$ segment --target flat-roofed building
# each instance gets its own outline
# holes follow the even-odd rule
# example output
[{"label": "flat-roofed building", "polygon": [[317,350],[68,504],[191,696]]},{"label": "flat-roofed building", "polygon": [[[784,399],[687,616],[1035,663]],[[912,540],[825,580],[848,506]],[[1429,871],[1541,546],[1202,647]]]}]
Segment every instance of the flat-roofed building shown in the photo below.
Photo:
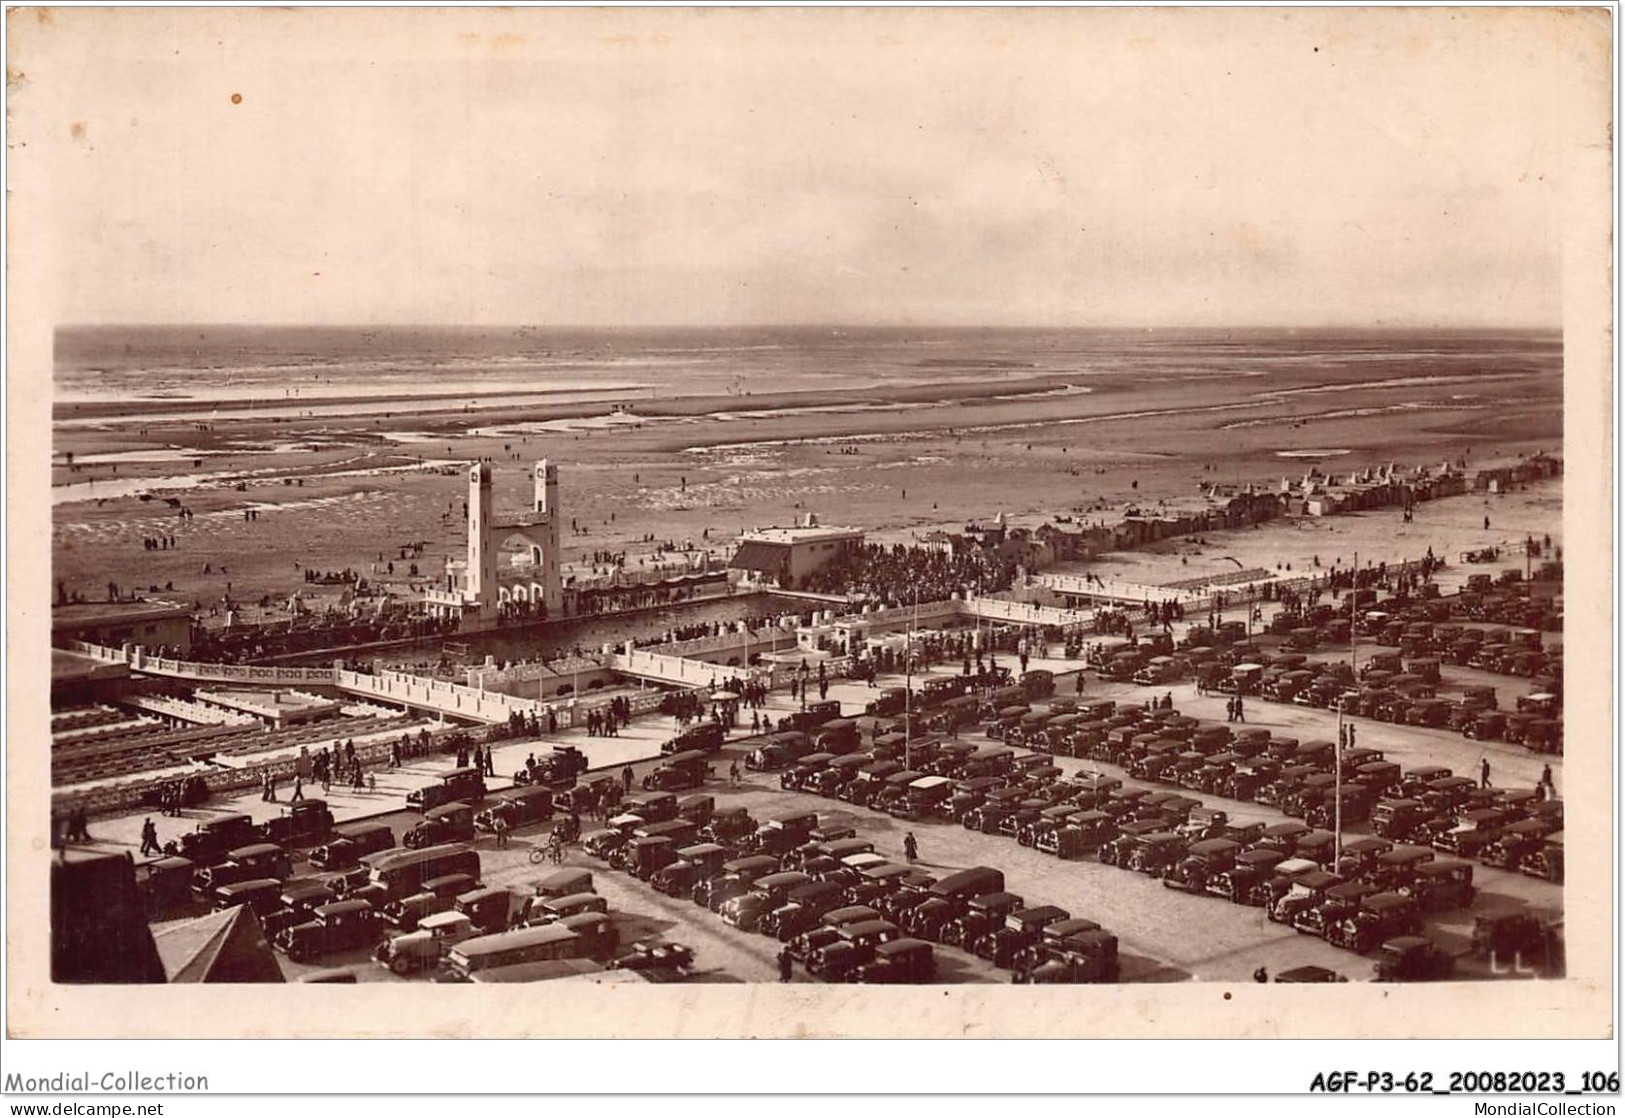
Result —
[{"label": "flat-roofed building", "polygon": [[803,586],[811,575],[831,563],[854,555],[864,542],[864,532],[858,529],[820,526],[810,516],[806,525],[797,527],[760,529],[743,533],[729,568],[744,572],[753,581],[793,590]]},{"label": "flat-roofed building", "polygon": [[63,647],[73,640],[117,648],[127,644],[139,645],[151,650],[162,646],[179,650],[183,654],[190,650],[192,607],[183,604],[156,599],[139,599],[123,601],[69,603],[53,606],[51,618],[53,646]]}]

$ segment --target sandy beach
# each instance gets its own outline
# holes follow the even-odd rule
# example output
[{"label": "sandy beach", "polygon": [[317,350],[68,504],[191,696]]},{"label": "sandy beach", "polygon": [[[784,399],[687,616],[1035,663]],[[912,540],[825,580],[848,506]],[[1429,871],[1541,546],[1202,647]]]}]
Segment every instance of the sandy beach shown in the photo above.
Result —
[{"label": "sandy beach", "polygon": [[[1527,354],[1368,352],[1351,344],[1347,350],[1215,362],[1157,355],[1155,377],[1132,361],[1062,373],[993,356],[933,357],[928,347],[899,375],[895,356],[857,389],[858,372],[843,365],[833,385],[809,376],[784,382],[795,390],[716,393],[717,376],[670,381],[655,400],[642,388],[597,393],[593,400],[515,394],[508,378],[474,401],[448,400],[433,389],[347,417],[294,414],[280,398],[240,399],[203,422],[183,400],[59,404],[52,475],[54,572],[69,590],[100,597],[111,570],[128,586],[201,602],[281,596],[306,586],[296,566],[373,571],[403,594],[433,578],[464,548],[462,461],[492,460],[498,501],[519,507],[528,499],[531,463],[544,456],[561,464],[563,499],[579,530],[565,539],[566,558],[581,572],[595,550],[647,552],[647,537],[725,553],[742,528],[791,523],[806,513],[899,540],[996,514],[1035,524],[1055,514],[1113,518],[1131,504],[1195,497],[1199,482],[1274,483],[1306,472],[1465,458],[1469,465],[1561,445],[1561,372],[1556,361]],[[1341,522],[1323,527],[1333,538],[1284,549],[1280,562],[1304,562],[1317,552],[1339,554]],[[383,565],[408,543],[424,543],[415,579],[400,561],[392,578]],[[143,538],[174,535],[174,550],[146,551]],[[1418,550],[1427,546],[1425,516],[1412,528]],[[1200,573],[1189,553],[1172,579]],[[323,408],[353,409],[354,401],[324,396]]]}]

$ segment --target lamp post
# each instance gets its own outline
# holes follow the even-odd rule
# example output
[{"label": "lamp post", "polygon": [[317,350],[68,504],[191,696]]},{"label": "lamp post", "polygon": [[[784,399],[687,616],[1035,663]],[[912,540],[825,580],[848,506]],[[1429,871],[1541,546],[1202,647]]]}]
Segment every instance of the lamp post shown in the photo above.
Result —
[{"label": "lamp post", "polygon": [[[1338,702],[1337,746],[1334,767],[1334,871],[1341,857],[1342,821],[1342,799],[1341,795],[1343,756],[1347,743],[1348,730],[1345,725],[1345,710],[1348,698],[1345,694]],[[1357,550],[1354,555],[1355,584],[1350,594],[1351,672],[1357,672],[1357,638],[1355,608],[1358,590],[1358,555]]]},{"label": "lamp post", "polygon": [[913,588],[913,612],[905,632],[905,754],[904,769],[912,772],[911,762],[912,756],[912,723],[911,710],[912,688],[912,636],[914,624],[917,620],[918,600],[918,585]]}]

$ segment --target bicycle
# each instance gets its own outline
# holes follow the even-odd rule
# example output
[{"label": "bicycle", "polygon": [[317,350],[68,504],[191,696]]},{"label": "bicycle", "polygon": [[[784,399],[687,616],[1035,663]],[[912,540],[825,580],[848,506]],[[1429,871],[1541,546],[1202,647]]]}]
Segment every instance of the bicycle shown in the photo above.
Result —
[{"label": "bicycle", "polygon": [[565,859],[565,844],[559,836],[555,835],[550,840],[546,846],[533,845],[528,852],[528,859],[531,865],[540,864],[544,861],[550,861],[555,865],[561,865]]}]

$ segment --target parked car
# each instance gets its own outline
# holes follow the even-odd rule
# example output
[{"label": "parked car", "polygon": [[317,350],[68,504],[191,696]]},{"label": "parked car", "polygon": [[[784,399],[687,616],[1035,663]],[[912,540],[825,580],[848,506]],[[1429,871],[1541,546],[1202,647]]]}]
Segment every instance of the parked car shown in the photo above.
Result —
[{"label": "parked car", "polygon": [[348,900],[332,903],[315,909],[310,920],[283,930],[274,942],[291,960],[302,961],[323,955],[371,945],[380,934],[378,915],[367,901]]},{"label": "parked car", "polygon": [[1159,877],[1177,865],[1189,849],[1183,837],[1172,831],[1158,831],[1142,836],[1131,852],[1125,867],[1135,872]]},{"label": "parked car", "polygon": [[969,945],[973,953],[999,967],[1010,968],[1019,954],[1038,943],[1045,928],[1055,923],[1070,920],[1070,912],[1052,905],[1019,908],[1006,915],[1002,925],[994,928],[973,940]]},{"label": "parked car", "polygon": [[1232,869],[1242,851],[1239,844],[1227,838],[1211,838],[1193,843],[1187,850],[1184,858],[1168,868],[1163,880],[1164,886],[1194,893],[1206,893],[1214,879]]},{"label": "parked car", "polygon": [[220,864],[204,866],[195,873],[193,889],[205,897],[213,897],[221,886],[257,878],[274,878],[282,881],[293,875],[291,860],[281,847],[267,843],[256,843],[231,850]]},{"label": "parked car", "polygon": [[694,951],[682,944],[654,943],[637,943],[632,946],[628,953],[611,961],[605,969],[614,970],[630,970],[642,972],[665,972],[686,973],[694,965]]},{"label": "parked car", "polygon": [[396,847],[395,831],[388,825],[380,822],[358,822],[338,826],[332,839],[312,852],[309,859],[312,868],[324,871],[337,871],[358,865],[368,855]]},{"label": "parked car", "polygon": [[558,870],[532,882],[530,887],[532,896],[547,898],[595,892],[592,871],[584,868],[566,868]]},{"label": "parked car", "polygon": [[745,931],[755,931],[760,920],[771,911],[784,903],[792,891],[811,883],[811,879],[806,873],[798,871],[783,871],[762,876],[755,880],[748,891],[727,900],[717,909],[724,921]]},{"label": "parked car", "polygon": [[941,932],[940,939],[943,944],[963,946],[968,951],[979,938],[1000,925],[1007,916],[1025,905],[1024,897],[1004,890],[972,897],[966,902],[960,915],[948,922]]},{"label": "parked car", "polygon": [[515,896],[503,887],[482,887],[460,894],[456,899],[452,909],[468,916],[480,934],[496,934],[507,930],[513,921]]},{"label": "parked car", "polygon": [[149,917],[155,917],[191,902],[192,886],[197,867],[191,860],[176,856],[167,856],[138,867],[138,885]]},{"label": "parked car", "polygon": [[852,973],[852,980],[864,984],[915,984],[932,982],[937,974],[932,944],[921,940],[904,937],[883,942],[876,946],[872,960],[857,967]]},{"label": "parked car", "polygon": [[260,832],[265,842],[286,846],[324,841],[334,830],[334,818],[325,801],[318,798],[308,798],[286,805],[278,815],[260,824]]},{"label": "parked car", "polygon": [[478,882],[471,874],[459,873],[446,875],[424,882],[420,890],[406,897],[386,904],[381,915],[384,920],[406,932],[415,931],[422,919],[439,912],[453,910],[458,896],[476,887]]},{"label": "parked car", "polygon": [[283,929],[304,922],[314,909],[335,900],[324,881],[313,879],[308,879],[297,883],[282,885],[269,912],[256,910],[261,919],[262,930],[269,940]]},{"label": "parked car", "polygon": [[691,892],[693,902],[714,911],[719,911],[724,902],[747,891],[757,879],[780,870],[780,858],[770,855],[756,855],[724,862],[719,875],[698,881]]},{"label": "parked car", "polygon": [[1373,972],[1376,981],[1428,981],[1447,980],[1453,976],[1455,969],[1455,958],[1427,938],[1419,936],[1402,936],[1383,943]]},{"label": "parked car", "polygon": [[886,920],[875,919],[837,926],[835,940],[813,950],[807,959],[806,966],[808,973],[832,982],[846,981],[864,964],[875,958],[877,950],[882,944],[903,938],[898,926]]},{"label": "parked car", "polygon": [[411,827],[402,837],[402,845],[409,849],[422,849],[448,843],[472,841],[475,836],[474,811],[470,805],[459,801],[452,801],[427,809],[422,820]]},{"label": "parked car", "polygon": [[608,914],[608,904],[605,898],[595,893],[580,893],[559,897],[531,897],[527,901],[518,921],[525,927],[534,927],[556,923],[569,917],[587,913]]},{"label": "parked car", "polygon": [[1520,872],[1531,876],[1542,877],[1549,881],[1561,884],[1564,879],[1564,850],[1563,833],[1560,831],[1547,837],[1540,848],[1525,855],[1518,865]]},{"label": "parked car", "polygon": [[1326,928],[1326,940],[1334,946],[1365,955],[1379,944],[1398,937],[1417,934],[1421,930],[1422,913],[1414,898],[1396,893],[1374,893],[1363,898],[1357,911],[1350,913]]},{"label": "parked car", "polygon": [[1208,893],[1227,898],[1234,904],[1260,905],[1264,903],[1266,887],[1274,876],[1276,867],[1286,859],[1279,849],[1268,847],[1256,847],[1236,854],[1231,865],[1208,878],[1205,888]]},{"label": "parked car", "polygon": [[668,896],[690,896],[698,883],[722,872],[722,866],[732,855],[731,848],[715,843],[698,843],[676,850],[677,860],[657,870],[649,880],[656,891]]},{"label": "parked car", "polygon": [[1266,915],[1273,922],[1291,925],[1299,913],[1315,907],[1324,902],[1328,891],[1343,881],[1335,875],[1321,870],[1312,870],[1289,881],[1286,891],[1266,904]]},{"label": "parked car", "polygon": [[1544,819],[1530,818],[1516,821],[1505,828],[1495,840],[1482,847],[1481,858],[1485,865],[1502,868],[1515,869],[1526,856],[1541,848],[1547,836],[1557,830],[1557,825]]},{"label": "parked car", "polygon": [[495,793],[486,807],[474,816],[474,827],[478,831],[495,833],[499,819],[507,830],[512,831],[548,820],[553,813],[551,788],[539,785],[522,785]]},{"label": "parked car", "polygon": [[218,911],[239,906],[246,906],[263,918],[273,913],[279,905],[284,886],[281,880],[274,878],[254,878],[221,885],[214,892],[214,906]]},{"label": "parked car", "polygon": [[811,881],[789,891],[782,903],[759,918],[755,930],[784,942],[816,926],[823,915],[842,906],[844,889],[837,881]]},{"label": "parked car", "polygon": [[665,741],[659,750],[663,754],[678,754],[690,751],[696,751],[708,753],[720,751],[725,743],[725,731],[721,725],[713,722],[702,722]]},{"label": "parked car", "polygon": [[168,856],[185,858],[201,869],[221,861],[233,850],[262,842],[261,832],[248,814],[233,813],[207,819],[199,823],[195,829],[166,844],[164,852]]},{"label": "parked car", "polygon": [[1287,969],[1277,973],[1272,981],[1279,983],[1315,983],[1346,982],[1347,978],[1339,973],[1328,968],[1315,965],[1307,965]]},{"label": "parked car", "polygon": [[455,802],[474,803],[484,798],[486,791],[483,772],[470,766],[449,771],[440,775],[434,783],[415,789],[408,793],[406,800],[408,806],[426,812],[441,805]]},{"label": "parked car", "polygon": [[1409,885],[1400,890],[1415,898],[1422,912],[1428,913],[1468,907],[1475,893],[1473,882],[1474,868],[1471,863],[1452,859],[1436,859],[1416,866]]},{"label": "parked car", "polygon": [[466,914],[454,910],[430,914],[419,921],[414,931],[380,941],[372,952],[375,961],[401,976],[422,971],[433,971],[452,945],[481,934]]},{"label": "parked car", "polygon": [[1119,975],[1118,944],[1117,938],[1101,929],[1077,932],[1059,940],[1046,940],[1041,944],[1038,962],[1016,973],[1017,979],[1034,984],[1065,984],[1115,982]]},{"label": "parked car", "polygon": [[1544,921],[1536,914],[1529,912],[1511,912],[1488,916],[1480,916],[1475,919],[1472,934],[1472,951],[1474,955],[1496,961],[1505,966],[1530,962],[1545,958],[1548,934]]}]

